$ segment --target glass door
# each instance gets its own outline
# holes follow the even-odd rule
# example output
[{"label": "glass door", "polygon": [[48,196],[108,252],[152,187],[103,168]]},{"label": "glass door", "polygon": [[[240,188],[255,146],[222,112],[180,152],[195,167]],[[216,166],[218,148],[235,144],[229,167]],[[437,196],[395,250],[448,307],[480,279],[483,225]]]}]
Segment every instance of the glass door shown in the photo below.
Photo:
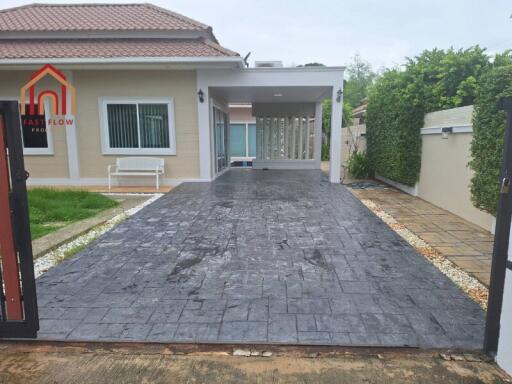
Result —
[{"label": "glass door", "polygon": [[217,174],[224,170],[228,165],[228,115],[218,108],[213,106],[214,141],[215,151],[215,170]]}]

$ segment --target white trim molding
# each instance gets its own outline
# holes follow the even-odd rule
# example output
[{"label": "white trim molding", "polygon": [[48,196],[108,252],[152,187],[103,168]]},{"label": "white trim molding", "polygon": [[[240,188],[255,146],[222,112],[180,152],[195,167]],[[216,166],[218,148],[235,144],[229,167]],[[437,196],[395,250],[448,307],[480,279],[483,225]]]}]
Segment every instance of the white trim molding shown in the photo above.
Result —
[{"label": "white trim molding", "polygon": [[442,134],[443,127],[444,128],[451,128],[452,130],[451,134],[466,133],[472,133],[473,129],[472,125],[458,125],[456,126],[447,126],[433,127],[429,127],[421,128],[421,135],[425,135]]},{"label": "white trim molding", "polygon": [[[148,98],[142,97],[138,98],[118,97],[100,97],[98,101],[99,105],[100,123],[100,130],[102,153],[104,155],[131,155],[135,156],[140,155],[176,155],[176,136],[174,98]],[[168,111],[169,148],[111,148],[108,130],[108,125],[107,106],[110,104],[130,104],[134,105],[145,104],[166,104]]]},{"label": "white trim molding", "polygon": [[[76,116],[71,115],[67,115],[66,118],[71,118],[72,124],[65,126],[66,134],[67,156],[68,162],[69,174],[72,179],[80,179],[80,167],[79,154],[77,132],[77,122]],[[73,83],[73,71],[66,71],[64,72],[67,77],[69,82]],[[71,93],[67,92],[67,105],[71,105]]]},{"label": "white trim molding", "polygon": [[226,64],[232,67],[239,68],[243,68],[245,65],[242,58],[238,56],[200,57],[123,57],[101,58],[38,58],[16,59],[0,59],[0,65],[33,65],[56,64]]}]

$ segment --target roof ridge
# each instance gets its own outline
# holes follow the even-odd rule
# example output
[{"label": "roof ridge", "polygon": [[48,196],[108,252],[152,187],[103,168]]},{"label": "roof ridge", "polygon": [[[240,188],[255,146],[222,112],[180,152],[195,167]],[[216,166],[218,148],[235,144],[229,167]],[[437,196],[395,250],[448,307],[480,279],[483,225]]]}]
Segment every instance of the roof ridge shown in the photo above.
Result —
[{"label": "roof ridge", "polygon": [[194,24],[199,27],[206,29],[211,29],[211,26],[209,26],[198,21],[190,18],[174,11],[161,7],[151,3],[134,3],[138,5],[143,5],[151,8],[159,12],[169,15],[173,16],[183,21],[188,22]]}]

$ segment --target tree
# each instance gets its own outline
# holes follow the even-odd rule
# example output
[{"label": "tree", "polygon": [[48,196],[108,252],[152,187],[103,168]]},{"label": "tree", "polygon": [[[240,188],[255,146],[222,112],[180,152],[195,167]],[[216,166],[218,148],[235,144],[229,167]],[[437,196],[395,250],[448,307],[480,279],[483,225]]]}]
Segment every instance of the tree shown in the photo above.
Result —
[{"label": "tree", "polygon": [[311,62],[313,63],[307,63],[303,65],[298,65],[298,67],[325,67],[325,65],[321,63],[315,62]]},{"label": "tree", "polygon": [[344,88],[344,100],[353,108],[359,105],[362,100],[368,96],[368,89],[373,83],[377,75],[372,69],[371,65],[367,61],[363,60],[359,54],[356,54],[353,58],[351,62],[347,67],[346,71],[347,79]]}]

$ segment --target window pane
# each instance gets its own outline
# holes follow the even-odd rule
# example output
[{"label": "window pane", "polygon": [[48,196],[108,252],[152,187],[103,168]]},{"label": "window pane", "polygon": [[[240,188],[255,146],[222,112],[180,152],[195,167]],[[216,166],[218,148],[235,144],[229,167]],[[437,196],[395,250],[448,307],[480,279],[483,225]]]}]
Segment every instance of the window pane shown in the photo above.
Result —
[{"label": "window pane", "polygon": [[141,148],[170,148],[169,132],[168,111],[167,104],[139,104],[139,116],[141,144]]},{"label": "window pane", "polygon": [[[45,115],[40,115],[36,114],[32,115],[29,114],[29,102],[25,106],[25,115],[21,116],[22,124],[22,128],[23,140],[24,148],[48,148],[48,145],[46,129],[46,122]],[[37,103],[34,106],[36,113],[38,109]]]},{"label": "window pane", "polygon": [[230,124],[230,156],[245,157],[246,155],[246,129],[245,124]]},{"label": "window pane", "polygon": [[249,157],[256,157],[256,124],[248,124],[248,145],[249,149],[248,154],[249,152]]},{"label": "window pane", "polygon": [[107,104],[107,111],[110,148],[138,148],[139,146],[137,127],[137,113],[135,104]]}]

